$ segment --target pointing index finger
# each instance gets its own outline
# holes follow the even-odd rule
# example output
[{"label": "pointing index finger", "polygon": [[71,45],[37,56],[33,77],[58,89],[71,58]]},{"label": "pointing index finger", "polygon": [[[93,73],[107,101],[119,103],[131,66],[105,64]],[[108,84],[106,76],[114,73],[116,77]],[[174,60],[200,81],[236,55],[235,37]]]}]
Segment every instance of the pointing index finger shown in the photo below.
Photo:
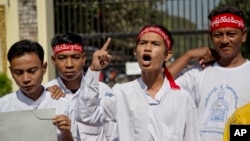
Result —
[{"label": "pointing index finger", "polygon": [[111,38],[109,37],[103,46],[102,45],[101,51],[106,51],[111,41]]}]

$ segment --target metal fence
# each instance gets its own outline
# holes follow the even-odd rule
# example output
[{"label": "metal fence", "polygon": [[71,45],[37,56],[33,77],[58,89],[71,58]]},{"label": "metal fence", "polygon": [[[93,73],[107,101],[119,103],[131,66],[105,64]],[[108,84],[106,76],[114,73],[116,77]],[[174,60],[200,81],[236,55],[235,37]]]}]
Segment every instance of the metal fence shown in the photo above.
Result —
[{"label": "metal fence", "polygon": [[134,61],[133,50],[135,46],[135,37],[139,30],[144,26],[150,24],[159,24],[168,28],[174,36],[175,43],[173,49],[174,57],[177,57],[187,50],[191,48],[207,45],[211,46],[208,28],[209,24],[207,17],[208,13],[216,6],[218,6],[221,0],[54,0],[56,34],[70,32],[81,34],[85,41],[87,54],[87,67],[91,60],[91,55],[95,49],[101,48],[107,37],[112,37],[112,42],[109,48],[109,51],[113,57],[111,67],[120,69],[124,74],[124,67],[126,62],[130,61]]}]

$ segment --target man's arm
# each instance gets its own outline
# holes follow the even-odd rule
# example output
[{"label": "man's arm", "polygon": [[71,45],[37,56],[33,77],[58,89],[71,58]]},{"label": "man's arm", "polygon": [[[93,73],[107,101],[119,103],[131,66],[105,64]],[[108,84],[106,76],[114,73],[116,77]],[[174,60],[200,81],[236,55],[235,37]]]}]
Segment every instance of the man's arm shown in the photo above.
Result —
[{"label": "man's arm", "polygon": [[199,61],[199,63],[202,67],[206,68],[205,67],[215,60],[215,55],[216,57],[215,51],[210,48],[206,47],[199,47],[201,48],[197,48],[191,49],[186,52],[181,56],[178,58],[173,62],[167,66],[167,67],[169,71],[175,79],[181,71],[188,65],[190,61],[195,60]]},{"label": "man's arm", "polygon": [[115,105],[113,100],[114,96],[113,95],[109,97],[107,96],[102,97],[100,101],[99,96],[100,92],[99,87],[99,79],[100,71],[108,65],[111,59],[111,57],[106,50],[109,44],[111,39],[109,38],[102,48],[99,50],[95,51],[93,55],[92,62],[85,76],[85,81],[83,89],[79,96],[79,97],[76,104],[76,110],[75,114],[76,116],[76,120],[83,123],[87,123],[89,125],[101,125],[106,122],[106,118],[112,119],[113,118],[113,114],[109,115],[106,114],[109,113],[114,113],[113,109],[114,105]]},{"label": "man's arm", "polygon": [[187,107],[189,107],[189,110],[187,112],[187,118],[185,130],[184,141],[199,141],[201,140],[200,137],[198,126],[198,124],[197,109],[191,97],[190,96],[189,101]]}]

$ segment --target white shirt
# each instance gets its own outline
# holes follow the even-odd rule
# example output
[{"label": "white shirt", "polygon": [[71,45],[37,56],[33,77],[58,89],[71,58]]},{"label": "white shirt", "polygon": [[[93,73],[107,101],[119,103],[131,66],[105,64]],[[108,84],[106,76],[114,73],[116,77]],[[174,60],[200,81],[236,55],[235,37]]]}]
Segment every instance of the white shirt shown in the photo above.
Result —
[{"label": "white shirt", "polygon": [[193,68],[184,73],[176,80],[178,84],[189,91],[192,95],[195,101],[196,105],[198,109],[199,128],[201,136],[201,141],[222,141],[225,123],[228,118],[234,111],[237,107],[245,105],[250,99],[250,88],[249,84],[250,76],[250,62],[248,61],[243,64],[237,67],[231,68],[225,68],[220,66],[216,63],[203,70],[197,68]]},{"label": "white shirt", "polygon": [[[34,101],[26,96],[19,90],[18,91],[8,94],[1,98],[0,99],[0,112],[1,112],[20,111],[25,110],[42,109],[55,108],[55,111],[56,115],[62,114],[69,115],[68,111],[69,109],[68,100],[61,98],[58,100],[53,100],[50,93],[46,91],[43,91],[42,95],[35,101]],[[58,130],[58,137],[59,141],[61,139],[60,135],[60,131]]]},{"label": "white shirt", "polygon": [[[75,93],[73,93],[67,88],[66,87],[60,77],[57,77],[57,78],[47,83],[46,86],[47,87],[54,85],[58,85],[66,95],[65,98],[69,100],[70,102],[70,111],[69,109],[70,116],[72,123],[72,129],[71,131],[75,141],[112,141],[116,139],[117,134],[116,127],[116,123],[114,122],[108,122],[110,123],[104,125],[98,124],[90,126],[76,121],[75,118],[75,107],[76,101],[78,98],[81,91],[80,87]],[[101,82],[99,82],[100,84],[100,97],[102,97],[106,91],[110,91],[110,88],[105,84]],[[82,76],[81,85],[82,90],[84,86],[84,76]]]},{"label": "white shirt", "polygon": [[97,98],[98,96],[98,79],[97,77],[99,72],[93,72],[89,69],[85,77],[85,82],[86,84],[83,91],[80,95],[77,105],[77,109],[76,116],[77,120],[91,124],[101,124],[111,120],[116,121],[118,126],[118,136],[120,141],[195,141],[199,140],[199,136],[196,124],[197,118],[195,105],[190,94],[183,90],[174,90],[169,87],[168,80],[165,79],[164,83],[156,95],[155,99],[152,99],[147,92],[147,87],[144,82],[140,78],[130,82],[121,84],[116,84],[113,88],[113,92],[106,93],[104,98],[102,98],[100,102]]}]

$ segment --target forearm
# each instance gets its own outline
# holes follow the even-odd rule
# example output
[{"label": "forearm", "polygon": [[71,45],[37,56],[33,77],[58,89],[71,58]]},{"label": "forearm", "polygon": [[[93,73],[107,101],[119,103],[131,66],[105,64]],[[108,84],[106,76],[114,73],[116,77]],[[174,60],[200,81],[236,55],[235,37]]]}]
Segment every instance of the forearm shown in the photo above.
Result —
[{"label": "forearm", "polygon": [[94,71],[88,70],[88,71],[85,76],[85,82],[83,90],[80,94],[79,98],[78,98],[76,107],[76,111],[75,116],[76,114],[76,120],[80,122],[95,126],[104,124],[107,121],[105,120],[107,117],[107,109],[110,109],[109,103],[111,102],[107,99],[111,99],[107,97],[104,101],[104,97],[100,98],[100,90],[102,90],[103,89],[99,89],[100,85],[99,80],[99,76],[100,72],[98,71]]},{"label": "forearm", "polygon": [[74,141],[73,137],[70,131],[63,131],[61,132],[62,136],[62,141]]},{"label": "forearm", "polygon": [[175,79],[181,71],[184,70],[184,69],[193,58],[192,57],[192,52],[188,51],[186,53],[181,56],[176,60],[167,66],[167,67],[169,71],[172,75]]}]

